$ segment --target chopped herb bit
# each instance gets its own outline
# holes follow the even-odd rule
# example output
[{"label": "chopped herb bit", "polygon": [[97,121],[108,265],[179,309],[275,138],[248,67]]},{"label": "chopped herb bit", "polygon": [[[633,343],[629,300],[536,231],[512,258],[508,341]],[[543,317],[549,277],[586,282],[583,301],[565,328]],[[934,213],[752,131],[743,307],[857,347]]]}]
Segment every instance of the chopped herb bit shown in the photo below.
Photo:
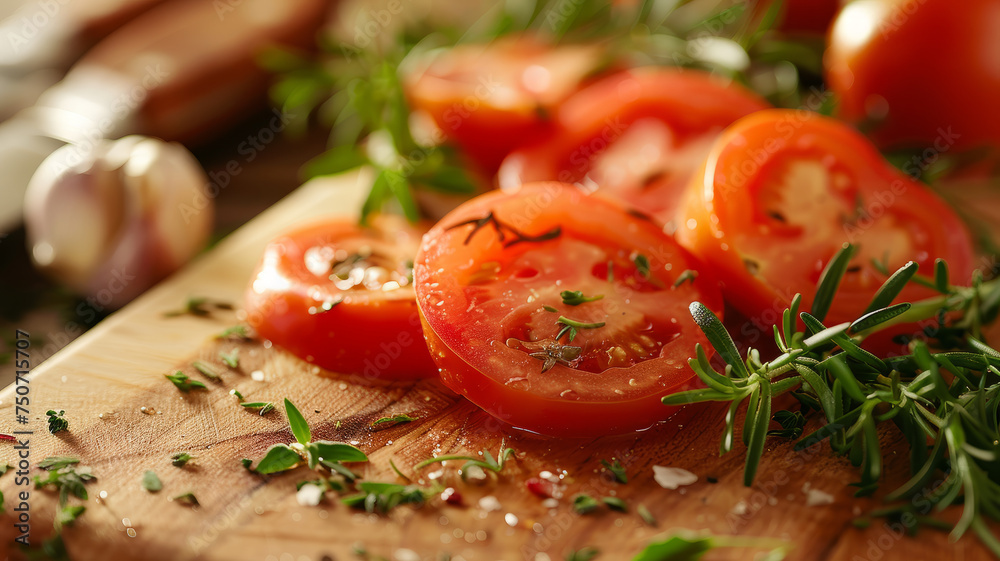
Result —
[{"label": "chopped herb bit", "polygon": [[265,475],[289,470],[299,465],[303,460],[299,452],[284,444],[275,444],[268,449],[264,456],[253,470],[260,474]]},{"label": "chopped herb bit", "polygon": [[68,430],[69,425],[68,421],[64,417],[65,411],[63,410],[57,411],[53,410],[49,410],[45,412],[48,417],[48,429],[50,433],[54,434],[58,432]]},{"label": "chopped herb bit", "polygon": [[40,476],[34,476],[35,487],[39,489],[51,486],[57,490],[59,495],[59,503],[61,507],[65,507],[71,494],[83,500],[87,500],[88,495],[84,485],[96,478],[86,468],[75,467],[79,460],[75,458],[63,457],[51,457],[43,461],[39,466],[48,471],[44,479]]},{"label": "chopped herb bit", "polygon": [[495,473],[501,472],[508,458],[514,454],[513,448],[502,448],[499,455],[499,461],[496,460],[489,451],[484,449],[482,452],[482,459],[470,456],[456,455],[447,455],[430,458],[420,462],[413,467],[415,472],[431,464],[447,461],[460,460],[467,460],[461,469],[464,469],[469,466],[477,466],[485,470],[489,470]]},{"label": "chopped herb bit", "polygon": [[242,325],[236,325],[226,329],[220,333],[216,335],[216,339],[223,339],[232,337],[246,340],[250,339],[249,333],[246,326]]},{"label": "chopped herb bit", "polygon": [[289,420],[290,428],[297,442],[303,445],[308,444],[311,439],[311,433],[307,423],[301,413],[293,403],[288,398],[284,398],[284,403],[287,417]]},{"label": "chopped herb bit", "polygon": [[595,511],[601,504],[594,498],[586,494],[581,493],[573,497],[573,508],[576,513],[583,515]]},{"label": "chopped herb bit", "polygon": [[270,402],[245,402],[240,404],[243,407],[249,409],[259,409],[259,415],[263,416],[275,409],[275,405]]},{"label": "chopped herb bit", "polygon": [[769,554],[765,558],[769,561],[779,561],[783,559],[787,550],[790,546],[789,542],[774,538],[742,536],[734,536],[685,533],[673,534],[648,544],[632,561],[660,561],[668,559],[680,559],[696,561],[702,558],[708,551],[719,548],[745,548],[770,549]]},{"label": "chopped herb bit", "polygon": [[566,561],[590,561],[599,555],[599,550],[590,546],[574,551],[570,551],[565,557]]},{"label": "chopped herb bit", "polygon": [[544,305],[543,308],[546,312],[554,313],[558,312],[558,309],[552,306],[546,305]]},{"label": "chopped herb bit", "polygon": [[628,510],[627,504],[621,499],[617,497],[612,497],[604,497],[601,499],[603,503],[613,510],[623,512],[627,512]]},{"label": "chopped herb bit", "polygon": [[694,280],[698,277],[698,272],[693,270],[688,269],[682,272],[675,281],[672,286],[673,288],[677,288],[689,281],[693,284]]},{"label": "chopped herb bit", "polygon": [[199,372],[207,378],[213,381],[220,381],[221,379],[220,375],[209,365],[201,361],[193,361],[192,366]]},{"label": "chopped herb bit", "polygon": [[624,484],[628,482],[628,479],[626,471],[618,459],[616,459],[613,464],[606,460],[602,460],[601,463],[614,477],[617,482]]},{"label": "chopped herb bit", "polygon": [[240,401],[243,402],[244,398],[243,394],[236,389],[231,389],[229,393],[234,396]]},{"label": "chopped herb bit", "polygon": [[185,451],[175,453],[171,457],[171,464],[176,467],[182,468],[191,460],[196,458]]},{"label": "chopped herb bit", "polygon": [[560,293],[563,303],[572,306],[577,306],[589,302],[597,301],[603,299],[604,295],[598,295],[591,297],[585,297],[581,291],[571,291],[567,290]]},{"label": "chopped herb bit", "polygon": [[410,483],[410,478],[403,474],[395,464],[391,457],[389,461],[390,466],[395,473],[401,478]]},{"label": "chopped herb bit", "polygon": [[225,310],[233,310],[233,305],[225,302],[215,301],[211,301],[204,297],[189,297],[181,309],[165,312],[163,317],[176,317],[185,315],[189,315],[197,317],[207,317],[211,315],[212,309]]},{"label": "chopped herb bit", "polygon": [[637,506],[636,510],[638,514],[646,524],[652,527],[657,526],[657,521],[653,514],[643,505],[641,504]]},{"label": "chopped herb bit", "polygon": [[507,345],[513,348],[517,346],[528,352],[530,357],[543,361],[542,372],[546,372],[558,363],[564,364],[568,366],[572,366],[573,361],[579,358],[583,348],[574,346],[564,345],[554,340],[530,341],[521,341],[510,337],[506,342]]},{"label": "chopped herb bit", "polygon": [[611,259],[607,263],[607,282],[613,283],[615,279],[614,274],[614,263]]},{"label": "chopped herb bit", "polygon": [[59,511],[54,522],[57,529],[67,526],[72,526],[78,517],[83,514],[87,507],[80,505],[76,505],[74,506],[65,506]]},{"label": "chopped herb bit", "polygon": [[156,473],[148,469],[144,474],[142,480],[142,487],[147,491],[153,493],[160,491],[162,488],[162,483]]},{"label": "chopped herb bit", "polygon": [[411,485],[401,485],[393,483],[375,482],[362,482],[357,485],[359,493],[345,496],[340,500],[349,507],[365,510],[370,513],[385,514],[399,505],[408,504],[421,505],[430,497],[438,493],[437,489],[427,490]]},{"label": "chopped herb bit", "polygon": [[7,471],[13,467],[12,465],[5,463],[1,465],[0,466],[0,476],[4,475]]},{"label": "chopped herb bit", "polygon": [[165,377],[169,380],[182,392],[186,393],[194,389],[207,389],[206,385],[203,382],[195,380],[191,380],[188,376],[181,371],[178,371],[173,374],[166,374]]},{"label": "chopped herb bit", "polygon": [[605,322],[597,322],[587,323],[560,316],[556,323],[563,325],[563,327],[556,336],[556,340],[560,339],[563,335],[568,333],[568,342],[572,342],[576,335],[578,329],[593,329],[605,326]]},{"label": "chopped herb bit", "polygon": [[178,502],[187,506],[194,507],[201,506],[198,500],[192,492],[188,492],[183,494],[173,497],[169,500]]},{"label": "chopped herb bit", "polygon": [[219,354],[219,359],[227,366],[232,369],[237,369],[239,365],[239,348],[233,348],[229,353],[221,352]]},{"label": "chopped herb bit", "polygon": [[71,465],[79,464],[80,459],[72,456],[52,456],[46,458],[39,463],[38,467],[44,470],[58,470]]},{"label": "chopped herb bit", "polygon": [[370,426],[374,428],[379,425],[386,424],[398,424],[411,422],[419,419],[406,414],[397,414],[397,415],[381,418],[375,421]]},{"label": "chopped herb bit", "polygon": [[240,462],[243,468],[247,470],[252,471],[252,460],[248,458],[241,458]]},{"label": "chopped herb bit", "polygon": [[637,253],[632,259],[632,260],[636,267],[637,271],[643,278],[648,280],[651,276],[651,272],[649,260],[645,255]]},{"label": "chopped herb bit", "polygon": [[[338,305],[342,303],[343,297],[339,297],[334,300],[324,301],[320,306],[309,307],[308,312],[312,315],[328,312]],[[349,277],[349,272],[344,274],[336,274],[342,280],[347,280]]]}]

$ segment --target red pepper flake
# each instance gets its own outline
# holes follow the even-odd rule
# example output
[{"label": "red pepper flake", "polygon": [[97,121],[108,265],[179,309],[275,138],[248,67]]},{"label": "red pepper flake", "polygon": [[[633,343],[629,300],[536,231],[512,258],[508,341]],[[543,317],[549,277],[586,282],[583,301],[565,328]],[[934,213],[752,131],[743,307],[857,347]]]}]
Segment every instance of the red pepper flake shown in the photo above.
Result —
[{"label": "red pepper flake", "polygon": [[552,482],[539,478],[529,478],[525,483],[526,488],[533,494],[541,498],[552,498],[556,489]]},{"label": "red pepper flake", "polygon": [[455,489],[451,487],[448,487],[441,493],[440,498],[446,503],[455,506],[463,506],[463,500],[461,494]]},{"label": "red pepper flake", "polygon": [[15,442],[17,441],[16,437],[12,435],[4,434],[0,433],[0,441]]}]

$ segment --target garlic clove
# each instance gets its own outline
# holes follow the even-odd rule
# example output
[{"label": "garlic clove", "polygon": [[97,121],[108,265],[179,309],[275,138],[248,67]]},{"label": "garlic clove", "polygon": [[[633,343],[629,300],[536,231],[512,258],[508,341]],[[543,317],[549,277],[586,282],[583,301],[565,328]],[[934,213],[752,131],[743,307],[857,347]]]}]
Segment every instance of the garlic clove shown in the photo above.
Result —
[{"label": "garlic clove", "polygon": [[198,163],[182,145],[139,136],[128,136],[116,141],[101,141],[86,151],[69,145],[56,151],[44,162],[29,184],[25,204],[25,223],[33,260],[40,269],[83,295],[94,297],[101,306],[119,307],[180,267],[202,248],[210,235],[214,215],[212,202],[206,193],[208,179]]}]

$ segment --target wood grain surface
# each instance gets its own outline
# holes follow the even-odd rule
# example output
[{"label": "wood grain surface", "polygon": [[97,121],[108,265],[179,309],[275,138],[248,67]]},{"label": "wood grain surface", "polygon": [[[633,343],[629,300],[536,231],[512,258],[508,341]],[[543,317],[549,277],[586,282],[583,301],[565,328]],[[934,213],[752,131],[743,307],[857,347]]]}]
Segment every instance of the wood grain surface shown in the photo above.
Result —
[{"label": "wood grain surface", "polygon": [[[723,410],[713,406],[691,408],[647,431],[633,435],[576,441],[544,439],[510,430],[436,383],[369,385],[320,370],[263,343],[213,337],[238,321],[237,311],[217,310],[209,317],[163,317],[193,295],[238,304],[263,244],[287,227],[323,215],[344,215],[358,209],[363,177],[353,174],[309,183],[221,243],[217,248],[75,341],[30,374],[30,425],[16,424],[13,386],[0,393],[0,431],[30,430],[31,476],[42,472],[33,466],[48,455],[79,455],[98,479],[88,485],[87,512],[63,534],[71,559],[216,559],[288,561],[360,558],[353,550],[360,545],[374,558],[436,560],[448,553],[453,560],[556,560],[588,545],[602,551],[598,559],[629,559],[653,538],[678,528],[788,540],[794,560],[989,559],[987,552],[970,536],[952,544],[945,533],[925,529],[912,538],[878,520],[867,529],[856,529],[850,521],[882,503],[876,498],[854,499],[849,485],[857,474],[845,459],[830,456],[826,445],[795,453],[784,440],[770,440],[754,487],[742,486],[743,448],[721,457],[717,453]],[[385,517],[348,509],[331,495],[318,506],[301,506],[295,496],[295,483],[311,477],[306,467],[268,478],[250,473],[240,465],[240,458],[259,459],[271,444],[294,441],[282,408],[264,417],[242,409],[228,391],[236,387],[250,401],[294,401],[304,413],[316,438],[356,442],[372,460],[356,467],[366,480],[402,482],[389,467],[390,458],[414,483],[453,486],[461,493],[464,505],[448,505],[436,498],[420,508],[399,507]],[[50,533],[57,502],[53,493],[18,484],[10,472],[0,479],[5,499],[0,534],[11,558],[21,558],[13,522],[18,492],[29,491],[31,542],[37,545]],[[496,452],[504,445],[517,451],[501,474],[478,485],[461,482],[454,462],[413,472],[412,465],[435,454]],[[223,378],[206,392],[181,393],[162,376],[179,368],[196,377],[190,362],[196,358],[212,364]],[[603,508],[584,517],[573,512],[570,498],[579,492],[624,498],[631,511],[622,513]],[[906,478],[907,451],[895,431],[882,434],[888,454],[885,489]],[[561,476],[561,497],[555,506],[530,493],[524,481],[545,471]],[[680,467],[697,474],[698,482],[671,491],[654,483],[652,465]],[[45,428],[45,409],[65,409],[71,430],[51,436]],[[627,485],[614,482],[599,461],[617,457],[630,473]],[[420,418],[416,422],[374,430],[371,422],[398,412]],[[711,551],[706,559],[752,559],[763,550]],[[139,483],[145,470],[154,470],[163,481],[163,491],[149,494]],[[240,347],[239,368],[225,368],[217,354]],[[185,468],[172,467],[169,456],[184,449],[197,458]],[[641,503],[659,519],[655,528],[647,525],[634,511]],[[193,492],[202,506],[193,509],[169,498]],[[16,464],[13,444],[2,444],[0,459]],[[832,503],[810,506],[807,497],[824,497],[811,489],[830,495]],[[265,379],[256,381],[250,373],[259,370]]]}]

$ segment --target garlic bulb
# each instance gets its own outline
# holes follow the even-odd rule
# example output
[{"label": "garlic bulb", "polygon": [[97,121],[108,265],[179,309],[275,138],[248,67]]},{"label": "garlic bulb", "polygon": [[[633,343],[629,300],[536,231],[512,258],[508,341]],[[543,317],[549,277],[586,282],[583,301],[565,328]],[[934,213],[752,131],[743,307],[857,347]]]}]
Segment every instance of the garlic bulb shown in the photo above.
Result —
[{"label": "garlic bulb", "polygon": [[25,201],[25,222],[30,252],[37,267],[82,295],[98,309],[120,307],[188,261],[204,246],[212,230],[213,204],[206,192],[208,178],[194,157],[181,145],[141,136],[128,136],[116,141],[102,140],[88,148],[68,144],[52,153],[41,165],[28,184]]}]

